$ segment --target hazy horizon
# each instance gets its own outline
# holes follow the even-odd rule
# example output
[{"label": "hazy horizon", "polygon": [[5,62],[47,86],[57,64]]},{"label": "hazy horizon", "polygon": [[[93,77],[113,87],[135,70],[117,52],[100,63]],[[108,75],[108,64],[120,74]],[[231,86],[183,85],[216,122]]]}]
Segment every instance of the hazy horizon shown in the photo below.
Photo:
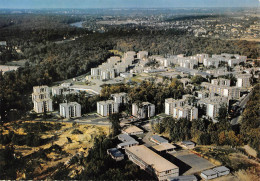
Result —
[{"label": "hazy horizon", "polygon": [[234,7],[259,7],[260,0],[160,0],[162,1],[154,0],[73,0],[75,1],[67,0],[1,0],[0,7],[2,9],[45,9],[52,8],[71,9],[69,8],[77,9],[100,8],[206,8],[229,7],[227,8]]}]

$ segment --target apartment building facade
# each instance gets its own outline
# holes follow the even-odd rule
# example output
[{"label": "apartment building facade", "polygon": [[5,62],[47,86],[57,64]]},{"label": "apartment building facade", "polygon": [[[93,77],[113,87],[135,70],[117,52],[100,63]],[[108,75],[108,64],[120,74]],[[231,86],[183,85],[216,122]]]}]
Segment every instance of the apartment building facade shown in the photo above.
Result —
[{"label": "apartment building facade", "polygon": [[136,103],[132,104],[132,115],[138,118],[142,119],[149,118],[155,116],[155,105],[148,102],[144,102],[139,105]]},{"label": "apartment building facade", "polygon": [[50,91],[48,86],[35,86],[34,88],[33,86],[32,100],[34,104],[34,111],[37,113],[49,112],[53,111],[52,101],[50,97]]},{"label": "apartment building facade", "polygon": [[101,101],[97,102],[97,113],[101,115],[102,116],[108,116],[112,114],[120,112],[119,111],[119,105],[117,102],[116,104],[114,100],[108,100],[106,101]]},{"label": "apartment building facade", "polygon": [[60,116],[64,117],[65,118],[74,118],[81,117],[81,105],[76,102],[72,102],[68,103],[64,103],[60,104]]}]

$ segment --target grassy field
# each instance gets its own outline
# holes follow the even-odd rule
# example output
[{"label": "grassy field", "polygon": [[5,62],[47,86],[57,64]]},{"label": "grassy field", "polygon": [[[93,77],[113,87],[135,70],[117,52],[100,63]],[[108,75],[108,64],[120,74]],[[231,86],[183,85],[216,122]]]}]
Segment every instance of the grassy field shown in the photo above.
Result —
[{"label": "grassy field", "polygon": [[223,181],[236,180],[259,180],[260,178],[260,163],[254,160],[249,158],[238,149],[233,149],[227,146],[217,146],[219,147],[211,146],[197,146],[194,150],[205,158],[212,162],[212,163],[216,162],[220,162],[220,164],[226,166],[230,169],[232,174],[229,174],[228,176],[217,178],[219,179],[213,179],[217,181],[221,180]]},{"label": "grassy field", "polygon": [[[13,137],[10,143],[0,144],[0,146],[2,149],[8,146],[13,146],[15,154],[19,156],[21,160],[26,160],[27,164],[26,163],[25,167],[30,167],[30,174],[24,174],[29,171],[21,170],[18,174],[17,178],[24,179],[42,179],[51,178],[51,174],[52,176],[60,166],[65,164],[69,160],[76,154],[80,152],[86,157],[89,149],[93,146],[94,140],[97,136],[102,135],[109,135],[109,128],[105,126],[84,125],[80,125],[69,123],[62,123],[42,122],[25,121],[21,122],[17,122],[4,124],[0,129],[0,133],[7,136],[11,133],[15,134],[18,139],[23,136],[27,139],[26,134],[31,134],[39,136],[43,140],[48,140],[38,146],[28,146],[27,142],[21,142],[21,140],[14,143]],[[83,168],[78,167],[74,167],[75,170],[79,169],[78,171]]]}]

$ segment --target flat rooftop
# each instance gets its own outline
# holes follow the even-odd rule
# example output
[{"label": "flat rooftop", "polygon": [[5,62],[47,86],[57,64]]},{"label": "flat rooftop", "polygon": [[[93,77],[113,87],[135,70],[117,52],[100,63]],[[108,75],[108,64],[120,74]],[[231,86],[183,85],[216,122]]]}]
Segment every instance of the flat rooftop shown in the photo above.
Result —
[{"label": "flat rooftop", "polygon": [[122,130],[126,133],[130,134],[133,133],[142,132],[144,131],[136,126],[131,126],[129,127],[124,130]]},{"label": "flat rooftop", "polygon": [[157,135],[154,135],[150,138],[157,141],[161,143],[168,143],[168,140],[165,139]]},{"label": "flat rooftop", "polygon": [[154,149],[158,151],[163,151],[171,149],[175,149],[176,147],[173,145],[169,143],[161,143],[163,144],[153,146]]},{"label": "flat rooftop", "polygon": [[126,150],[127,150],[149,165],[153,167],[156,171],[161,172],[169,170],[178,169],[180,168],[178,167],[164,158],[159,155],[148,148],[146,146],[142,145],[137,145],[139,146],[134,146],[126,148]]},{"label": "flat rooftop", "polygon": [[221,172],[230,171],[230,169],[228,169],[228,168],[224,166],[220,166],[220,167],[213,168],[213,170],[217,172]]},{"label": "flat rooftop", "polygon": [[140,143],[134,140],[130,140],[132,141],[124,142],[117,145],[121,147],[122,147],[130,145],[138,144]]},{"label": "flat rooftop", "polygon": [[70,106],[74,106],[81,105],[79,103],[75,102],[71,102],[67,103],[63,103],[59,105],[65,107]]},{"label": "flat rooftop", "polygon": [[211,168],[210,170],[206,170],[201,173],[207,176],[209,176],[217,174],[218,173],[213,170]]},{"label": "flat rooftop", "polygon": [[135,139],[130,136],[126,134],[120,134],[119,136],[118,134],[118,139],[124,142],[136,141],[135,140]]},{"label": "flat rooftop", "polygon": [[114,156],[115,157],[121,157],[125,155],[123,154],[116,148],[110,148],[112,149],[108,149],[108,152]]}]

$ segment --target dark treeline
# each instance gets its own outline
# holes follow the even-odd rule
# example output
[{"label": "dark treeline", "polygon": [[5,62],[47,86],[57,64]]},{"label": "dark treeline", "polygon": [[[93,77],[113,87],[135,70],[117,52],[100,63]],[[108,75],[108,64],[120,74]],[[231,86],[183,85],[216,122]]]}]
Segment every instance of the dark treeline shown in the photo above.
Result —
[{"label": "dark treeline", "polygon": [[223,17],[223,15],[212,15],[208,14],[210,15],[191,15],[187,16],[173,17],[166,19],[165,21],[171,22],[172,21],[178,21],[191,20],[200,19],[215,18]]},{"label": "dark treeline", "polygon": [[159,113],[163,112],[165,99],[168,98],[172,97],[178,99],[182,97],[182,95],[186,93],[186,90],[184,90],[182,83],[176,79],[171,80],[173,81],[167,81],[167,80],[163,83],[155,84],[157,83],[153,82],[143,81],[140,85],[136,85],[133,87],[126,85],[104,86],[101,91],[101,96],[105,99],[109,99],[110,95],[114,93],[125,92],[127,92],[129,97],[129,109],[128,111],[131,112],[131,107],[132,103],[150,102],[156,106],[156,112]]},{"label": "dark treeline", "polygon": [[25,46],[35,42],[42,43],[48,41],[53,41],[59,39],[67,38],[81,35],[89,32],[83,29],[78,28],[70,26],[69,23],[71,23],[83,20],[83,18],[78,16],[54,15],[55,14],[46,15],[36,14],[32,15],[28,14],[23,14],[15,15],[7,14],[5,15],[1,15],[0,20],[0,41],[7,41],[8,46]]}]

